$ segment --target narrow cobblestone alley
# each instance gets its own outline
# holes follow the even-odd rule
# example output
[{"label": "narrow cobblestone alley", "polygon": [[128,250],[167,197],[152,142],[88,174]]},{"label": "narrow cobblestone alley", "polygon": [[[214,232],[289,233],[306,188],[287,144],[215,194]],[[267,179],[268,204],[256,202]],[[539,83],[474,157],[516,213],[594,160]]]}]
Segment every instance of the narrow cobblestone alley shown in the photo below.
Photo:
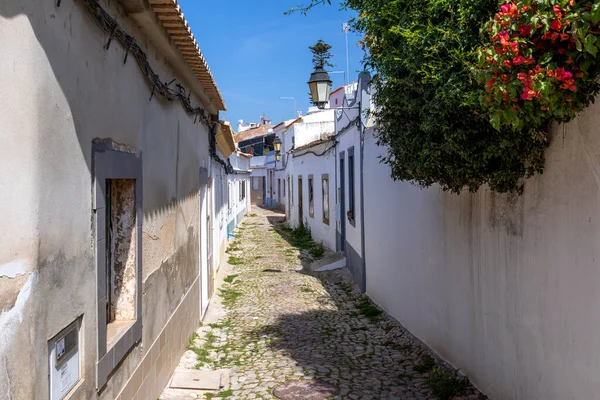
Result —
[{"label": "narrow cobblestone alley", "polygon": [[[273,388],[290,380],[316,380],[333,384],[337,389],[336,399],[426,399],[445,398],[444,393],[462,392],[456,399],[485,399],[482,395],[467,382],[443,367],[439,368],[431,353],[395,322],[383,314],[358,292],[343,270],[316,274],[304,272],[312,257],[309,252],[292,245],[290,230],[282,223],[283,215],[255,208],[255,213],[245,219],[228,251],[231,270],[219,292],[220,303],[224,309],[223,317],[216,323],[201,326],[197,337],[190,339],[190,349],[182,359],[180,367],[208,370],[230,369],[230,385],[218,394],[204,394],[205,398],[254,399],[274,399]],[[430,388],[437,390],[437,397]]]}]

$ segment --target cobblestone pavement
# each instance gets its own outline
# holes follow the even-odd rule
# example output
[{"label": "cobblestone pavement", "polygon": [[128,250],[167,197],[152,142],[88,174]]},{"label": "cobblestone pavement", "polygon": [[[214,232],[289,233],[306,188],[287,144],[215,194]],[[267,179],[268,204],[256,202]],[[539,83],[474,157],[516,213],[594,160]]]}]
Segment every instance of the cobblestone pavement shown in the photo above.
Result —
[{"label": "cobblestone pavement", "polygon": [[274,399],[272,392],[274,387],[289,380],[314,379],[330,383],[338,388],[336,399],[440,399],[428,388],[432,385],[453,389],[466,387],[456,399],[486,399],[479,392],[440,364],[427,349],[400,326],[376,308],[355,289],[345,270],[314,274],[307,273],[303,268],[312,258],[305,250],[300,251],[288,242],[289,232],[282,230],[282,215],[255,208],[256,214],[247,217],[237,232],[229,251],[232,274],[227,277],[219,295],[226,312],[219,322],[201,327],[198,336],[191,341],[193,350],[185,354],[180,366],[207,369],[230,368],[230,387],[218,394],[216,398],[243,399]]}]

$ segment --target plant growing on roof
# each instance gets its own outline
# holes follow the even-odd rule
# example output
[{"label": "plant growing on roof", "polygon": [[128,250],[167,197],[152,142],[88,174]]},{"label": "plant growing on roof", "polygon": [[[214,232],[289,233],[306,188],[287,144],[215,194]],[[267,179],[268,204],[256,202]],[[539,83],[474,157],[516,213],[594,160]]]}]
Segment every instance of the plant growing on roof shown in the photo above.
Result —
[{"label": "plant growing on roof", "polygon": [[553,121],[567,122],[592,102],[600,87],[596,80],[600,74],[600,64],[595,60],[600,44],[600,0],[559,0],[547,1],[515,0],[502,5],[484,30],[488,42],[479,50],[477,77],[481,84],[485,83],[485,91],[480,98],[481,104],[489,112],[491,124],[498,130],[503,125],[509,125],[517,131],[527,127],[542,129]]},{"label": "plant growing on roof", "polygon": [[328,44],[321,39],[319,39],[313,46],[309,46],[309,49],[313,55],[312,57],[312,61],[315,68],[320,67],[335,67],[329,60],[334,56],[330,51],[332,46]]}]

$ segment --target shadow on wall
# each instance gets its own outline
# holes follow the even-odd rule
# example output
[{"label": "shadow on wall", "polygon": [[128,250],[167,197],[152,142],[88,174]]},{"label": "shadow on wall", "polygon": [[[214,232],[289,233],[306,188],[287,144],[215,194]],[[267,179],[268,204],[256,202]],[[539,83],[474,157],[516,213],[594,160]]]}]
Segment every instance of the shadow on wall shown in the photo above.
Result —
[{"label": "shadow on wall", "polygon": [[[18,86],[29,86],[24,97],[15,96],[16,104],[25,108],[36,127],[26,127],[46,135],[39,144],[45,146],[36,155],[39,201],[47,200],[46,195],[68,191],[74,183],[70,178],[70,171],[78,168],[83,160],[88,169],[91,189],[92,169],[92,143],[93,139],[114,137],[116,141],[126,141],[125,145],[133,146],[138,156],[143,152],[145,173],[148,157],[155,164],[174,165],[173,171],[178,174],[154,180],[153,185],[143,190],[152,192],[153,196],[145,196],[144,215],[150,217],[166,211],[197,192],[199,188],[199,166],[186,164],[182,159],[184,152],[196,154],[196,150],[185,137],[174,110],[180,110],[192,123],[194,119],[185,114],[179,102],[169,102],[156,95],[149,101],[152,90],[145,82],[133,57],[123,65],[126,50],[114,40],[107,51],[104,47],[111,36],[98,26],[79,1],[62,0],[59,8],[56,0],[45,2],[14,0],[3,0],[0,4],[0,17],[8,19],[28,18],[31,32],[18,32],[22,39],[3,49],[3,58],[8,62],[13,61],[15,76],[28,75],[29,79],[24,82],[19,81]],[[147,122],[140,115],[152,120],[151,111],[158,106],[160,110],[170,114],[173,124],[168,132],[162,132],[162,137],[144,137]],[[173,79],[173,72],[161,73],[157,67],[163,63],[148,53],[149,61],[164,81]],[[58,211],[40,207],[40,220],[45,220]],[[122,23],[121,27],[137,38],[141,36],[138,29]],[[18,65],[28,56],[35,56],[30,65]],[[64,134],[65,130],[75,132],[77,142]],[[132,88],[120,86],[125,78],[131,80]],[[22,49],[14,60],[10,59],[12,50]],[[4,35],[3,46],[12,38],[16,35]],[[195,123],[196,134],[202,131],[203,125]],[[79,144],[79,155],[73,152],[74,143]],[[4,88],[9,92],[15,92],[16,86]],[[17,82],[14,77],[8,77],[13,85]],[[154,142],[162,149],[152,149]],[[113,16],[122,21],[123,16]],[[111,76],[120,82],[112,82]],[[37,103],[31,105],[32,97]],[[73,119],[65,122],[65,117]],[[63,40],[67,46],[61,46]],[[53,179],[47,179],[51,173]]]},{"label": "shadow on wall", "polygon": [[[27,229],[38,241],[31,246],[31,286],[16,280],[36,300],[26,303],[22,323],[10,326],[5,337],[0,340],[0,355],[4,355],[4,347],[13,344],[12,354],[19,354],[18,366],[14,359],[4,360],[0,373],[0,390],[6,375],[26,365],[37,367],[30,372],[46,377],[47,367],[41,362],[47,352],[48,335],[54,335],[72,319],[82,314],[95,316],[95,279],[94,251],[91,238],[94,225],[92,209],[92,141],[98,138],[111,138],[134,149],[144,160],[144,219],[152,219],[179,209],[182,204],[198,197],[199,183],[199,143],[209,143],[207,138],[198,139],[207,129],[185,113],[179,102],[169,102],[155,95],[149,102],[152,88],[148,88],[133,57],[124,64],[125,50],[116,40],[105,50],[110,35],[98,27],[79,0],[62,0],[59,8],[56,1],[2,0],[0,4],[0,33],[2,37],[2,62],[0,66],[0,90],[7,95],[0,103],[2,124],[12,142],[5,150],[31,157],[30,186],[22,190],[25,196],[33,190],[28,206],[35,219]],[[174,279],[176,283],[160,296],[179,301],[182,293],[175,293],[173,288],[191,284],[190,271],[181,272],[181,262],[198,253],[198,237],[183,228],[185,239],[179,249],[174,245],[169,258],[148,279],[149,286]],[[14,398],[30,398],[35,393],[46,393],[47,381],[41,380],[34,385],[25,371],[11,376]],[[165,82],[174,78],[158,57],[149,54],[149,62]],[[128,33],[142,39],[138,29],[125,21],[123,15],[114,15]],[[95,360],[95,346],[86,346],[85,369],[89,371]],[[84,342],[95,343],[92,318],[85,325]],[[25,332],[33,332],[27,343],[17,344],[16,337],[29,335]],[[160,319],[171,314],[170,305],[162,305]],[[17,296],[12,294],[8,306],[0,312],[12,309]],[[153,336],[160,327],[152,327]],[[127,375],[133,369],[126,365]],[[74,267],[81,273],[72,273]],[[145,328],[145,341],[149,331]]]}]

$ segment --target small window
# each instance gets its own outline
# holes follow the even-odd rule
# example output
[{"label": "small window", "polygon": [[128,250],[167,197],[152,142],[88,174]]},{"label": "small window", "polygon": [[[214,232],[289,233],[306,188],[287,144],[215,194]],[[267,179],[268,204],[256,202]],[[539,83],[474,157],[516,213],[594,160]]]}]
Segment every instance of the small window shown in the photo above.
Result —
[{"label": "small window", "polygon": [[310,217],[314,218],[314,183],[313,185],[314,180],[312,175],[309,175],[308,182],[308,187],[309,207],[309,215]]},{"label": "small window", "polygon": [[240,181],[239,184],[239,192],[240,192],[239,196],[240,202],[244,200],[246,197],[246,182],[244,181]]},{"label": "small window", "polygon": [[353,225],[355,225],[355,177],[354,154],[354,147],[351,147],[348,151],[348,170],[349,192],[349,207],[347,215],[349,222]]},{"label": "small window", "polygon": [[142,339],[142,259],[141,255],[142,205],[142,160],[134,154],[114,150],[118,146],[109,142],[93,143],[94,192],[94,207],[96,231],[96,280],[98,287],[96,292],[97,316],[97,360],[96,383],[98,388],[103,387],[114,369],[119,365],[133,346]]},{"label": "small window", "polygon": [[324,174],[323,176],[322,174],[322,191],[323,213],[323,223],[327,224],[328,226],[329,222],[329,181],[328,174]]}]

